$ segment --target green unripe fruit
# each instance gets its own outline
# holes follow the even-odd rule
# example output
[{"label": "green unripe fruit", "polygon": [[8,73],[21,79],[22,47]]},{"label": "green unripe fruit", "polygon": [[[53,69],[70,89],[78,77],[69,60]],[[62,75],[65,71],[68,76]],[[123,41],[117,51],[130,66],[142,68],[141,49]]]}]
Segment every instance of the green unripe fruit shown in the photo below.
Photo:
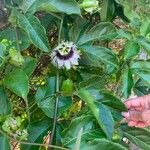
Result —
[{"label": "green unripe fruit", "polygon": [[65,95],[71,95],[73,93],[73,89],[74,89],[72,80],[68,79],[64,81],[63,80],[62,89],[62,93]]}]

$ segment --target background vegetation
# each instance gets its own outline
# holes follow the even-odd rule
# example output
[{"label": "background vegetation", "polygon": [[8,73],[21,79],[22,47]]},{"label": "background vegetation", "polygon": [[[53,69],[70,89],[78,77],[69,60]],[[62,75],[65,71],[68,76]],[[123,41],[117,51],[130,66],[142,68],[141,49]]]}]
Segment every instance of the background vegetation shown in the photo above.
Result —
[{"label": "background vegetation", "polygon": [[[144,150],[150,150],[150,129],[129,128],[122,120],[121,111],[127,111],[122,101],[128,98],[131,94],[140,96],[149,93],[150,81],[150,63],[149,59],[150,49],[150,20],[149,16],[150,12],[150,0],[76,0],[6,0],[1,2],[0,13],[1,26],[0,37],[0,149],[3,150],[15,149],[17,147],[22,150],[33,150],[56,149],[87,150],[116,150],[125,150],[129,149],[128,143],[124,142],[124,137]],[[73,42],[77,47],[80,52],[80,58],[79,65],[68,70],[56,68],[51,62],[51,52],[63,41]]]}]

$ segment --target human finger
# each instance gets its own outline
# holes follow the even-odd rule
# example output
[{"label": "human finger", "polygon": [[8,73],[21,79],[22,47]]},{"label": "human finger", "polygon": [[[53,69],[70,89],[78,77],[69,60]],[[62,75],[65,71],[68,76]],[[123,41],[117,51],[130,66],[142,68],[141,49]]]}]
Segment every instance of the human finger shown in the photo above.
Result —
[{"label": "human finger", "polygon": [[135,126],[135,127],[142,128],[148,127],[148,124],[144,122],[140,122],[140,120]]},{"label": "human finger", "polygon": [[129,100],[128,99],[125,103],[125,106],[129,109],[130,109],[138,107],[143,107],[141,105],[141,101],[137,98]]},{"label": "human finger", "polygon": [[130,111],[126,112],[123,112],[122,114],[127,120],[134,121],[142,121],[142,113],[138,111]]},{"label": "human finger", "polygon": [[141,107],[136,107],[128,109],[131,111],[138,111],[140,112],[144,111],[145,108]]},{"label": "human finger", "polygon": [[136,124],[139,122],[135,121],[130,121],[128,122],[128,126],[132,127],[137,125]]},{"label": "human finger", "polygon": [[142,120],[150,126],[150,110],[146,110],[142,112]]},{"label": "human finger", "polygon": [[135,98],[127,100],[125,103],[126,107],[129,109],[139,107],[146,108],[150,108],[150,95],[146,95],[144,96]]}]

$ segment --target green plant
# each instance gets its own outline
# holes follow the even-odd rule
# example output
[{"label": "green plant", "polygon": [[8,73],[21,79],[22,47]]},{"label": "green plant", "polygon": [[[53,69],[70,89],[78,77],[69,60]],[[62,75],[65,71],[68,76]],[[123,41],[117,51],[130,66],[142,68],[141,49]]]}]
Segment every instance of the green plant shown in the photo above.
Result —
[{"label": "green plant", "polygon": [[[0,34],[0,135],[0,149],[5,150],[10,150],[10,142],[17,142],[21,150],[27,150],[48,149],[97,150],[100,148],[104,150],[123,150],[130,148],[123,140],[124,136],[144,150],[149,150],[150,133],[149,129],[145,129],[129,128],[126,124],[121,122],[122,119],[121,112],[126,110],[123,100],[128,98],[132,93],[139,96],[149,93],[150,81],[150,63],[148,57],[150,53],[150,37],[149,2],[142,0],[128,1],[130,0],[103,0],[99,1],[77,0],[21,0],[11,1],[5,0],[4,6],[8,15],[8,24],[2,28]],[[139,56],[144,49],[147,58],[142,60]],[[113,49],[113,45],[117,45],[119,40],[123,41],[121,46]],[[116,22],[116,17],[120,21],[119,25]],[[119,26],[123,22],[123,28]],[[49,142],[45,142],[48,136]]]}]

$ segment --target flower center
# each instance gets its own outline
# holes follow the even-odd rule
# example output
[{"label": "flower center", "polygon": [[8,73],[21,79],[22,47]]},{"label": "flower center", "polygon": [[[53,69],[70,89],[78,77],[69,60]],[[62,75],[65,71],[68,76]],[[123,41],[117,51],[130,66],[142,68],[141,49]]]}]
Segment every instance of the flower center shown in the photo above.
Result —
[{"label": "flower center", "polygon": [[56,56],[63,60],[66,60],[72,57],[74,52],[73,53],[73,49],[68,47],[66,48],[68,49],[64,49],[60,50],[62,51],[58,50],[56,55],[58,55]]}]

